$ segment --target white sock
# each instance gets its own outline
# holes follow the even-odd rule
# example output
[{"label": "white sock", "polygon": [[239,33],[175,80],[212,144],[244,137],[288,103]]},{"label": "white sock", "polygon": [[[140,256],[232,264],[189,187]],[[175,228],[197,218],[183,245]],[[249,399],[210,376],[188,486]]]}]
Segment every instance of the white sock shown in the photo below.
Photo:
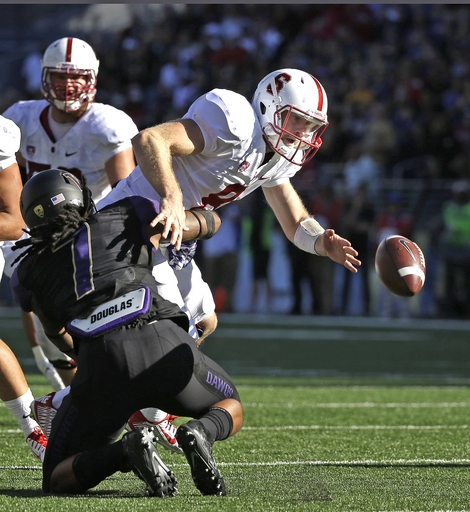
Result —
[{"label": "white sock", "polygon": [[18,398],[4,402],[6,407],[17,420],[24,433],[25,438],[39,425],[34,419],[30,417],[31,411],[30,405],[34,399],[31,391],[29,387],[27,392]]},{"label": "white sock", "polygon": [[65,388],[58,391],[53,395],[52,404],[54,408],[58,409],[66,395],[70,392],[70,386],[65,387]]},{"label": "white sock", "polygon": [[168,414],[164,411],[154,408],[144,408],[146,409],[141,409],[140,411],[146,419],[150,422],[159,422],[163,420],[164,420],[167,415]]}]

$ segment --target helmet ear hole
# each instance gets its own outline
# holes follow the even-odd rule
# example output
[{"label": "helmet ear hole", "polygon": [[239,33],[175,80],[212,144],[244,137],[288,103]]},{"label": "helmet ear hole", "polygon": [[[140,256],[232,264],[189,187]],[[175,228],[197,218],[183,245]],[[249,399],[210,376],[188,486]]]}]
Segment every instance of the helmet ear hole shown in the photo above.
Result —
[{"label": "helmet ear hole", "polygon": [[260,102],[260,110],[263,116],[264,114],[265,116],[266,110],[266,105],[265,107],[264,103]]}]

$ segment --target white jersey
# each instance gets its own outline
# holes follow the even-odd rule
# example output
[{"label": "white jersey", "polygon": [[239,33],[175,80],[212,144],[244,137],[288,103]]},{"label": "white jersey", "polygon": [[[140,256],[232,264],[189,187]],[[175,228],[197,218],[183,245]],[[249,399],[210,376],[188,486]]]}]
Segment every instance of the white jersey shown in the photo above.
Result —
[{"label": "white jersey", "polygon": [[87,110],[64,136],[56,141],[47,118],[51,105],[45,100],[19,101],[7,109],[3,115],[17,124],[21,131],[21,142],[20,151],[25,160],[28,178],[40,171],[52,168],[65,169],[79,177],[85,175],[94,200],[98,201],[112,190],[105,170],[105,162],[114,155],[132,146],[130,140],[139,131],[130,116],[112,106],[99,103],[91,103]]},{"label": "white jersey", "polygon": [[[8,119],[0,115],[0,172],[16,163],[16,153],[19,149],[20,145],[20,138],[21,136],[19,127],[15,125],[15,123]],[[4,261],[2,252],[0,249],[0,280],[3,274]],[[0,240],[0,247],[4,242]]]},{"label": "white jersey", "polygon": [[[184,117],[195,121],[203,133],[204,139],[204,148],[200,154],[172,158],[173,169],[182,190],[184,207],[188,209],[199,206],[209,209],[215,209],[229,202],[243,198],[259,186],[272,187],[288,181],[300,169],[299,165],[292,164],[276,153],[263,165],[266,147],[260,125],[252,106],[244,96],[228,90],[215,89],[195,100]],[[138,195],[159,199],[158,195],[138,167],[116,186],[124,193],[114,192],[100,206],[118,197],[129,195]]]},{"label": "white jersey", "polygon": [[0,172],[16,162],[16,154],[20,146],[21,135],[20,128],[12,121],[0,115]]},{"label": "white jersey", "polygon": [[[173,169],[182,190],[185,210],[200,206],[208,209],[215,209],[229,202],[241,199],[260,186],[272,187],[288,181],[301,167],[291,163],[276,153],[263,165],[266,148],[261,128],[251,104],[242,95],[228,90],[215,89],[196,100],[183,118],[193,119],[198,125],[204,135],[204,148],[200,154],[172,158]],[[185,303],[197,323],[214,310],[215,306],[209,287],[202,279],[200,271],[193,259],[183,270],[173,271],[162,251],[156,251],[154,255],[154,269],[153,274],[158,283],[161,295],[179,305]],[[160,197],[142,173],[138,165],[128,177],[120,181],[107,197],[97,205],[99,209],[124,197],[138,195],[159,201]]]}]

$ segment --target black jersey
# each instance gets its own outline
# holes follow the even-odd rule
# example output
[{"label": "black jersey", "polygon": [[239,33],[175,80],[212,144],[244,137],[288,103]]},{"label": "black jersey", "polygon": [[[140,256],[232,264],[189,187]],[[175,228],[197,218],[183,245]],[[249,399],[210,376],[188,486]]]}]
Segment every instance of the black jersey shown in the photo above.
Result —
[{"label": "black jersey", "polygon": [[12,278],[13,294],[24,311],[31,311],[31,299],[33,295],[45,316],[64,325],[74,319],[87,317],[98,305],[144,286],[148,287],[154,300],[158,302],[166,312],[166,318],[180,314],[180,308],[159,297],[155,280],[152,275],[152,247],[146,229],[150,222],[158,214],[158,205],[153,201],[136,195],[119,201],[104,208],[92,216],[69,238],[53,251],[48,249],[41,254],[30,254],[20,262]]}]

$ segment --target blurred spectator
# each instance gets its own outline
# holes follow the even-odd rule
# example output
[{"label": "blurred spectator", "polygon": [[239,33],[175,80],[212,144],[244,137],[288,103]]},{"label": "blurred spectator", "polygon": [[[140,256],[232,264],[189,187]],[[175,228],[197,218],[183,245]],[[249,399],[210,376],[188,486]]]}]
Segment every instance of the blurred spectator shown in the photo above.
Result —
[{"label": "blurred spectator", "polygon": [[175,113],[186,111],[193,101],[194,101],[205,92],[205,77],[199,70],[190,77],[186,77],[180,85],[176,87],[173,94],[172,103]]},{"label": "blurred spectator", "polygon": [[419,152],[418,147],[419,136],[420,130],[419,126],[421,119],[415,113],[410,103],[406,102],[402,104],[396,105],[391,117],[394,131],[396,135],[396,152],[391,158],[391,164],[414,158]]},{"label": "blurred spectator", "polygon": [[[376,236],[373,254],[382,240],[389,236],[398,235],[411,238],[413,225],[411,215],[403,211],[402,198],[401,194],[395,191],[390,191],[385,194],[383,208],[376,218],[375,229]],[[376,308],[376,312],[378,316],[388,318],[407,318],[410,316],[409,303],[409,299],[396,295],[391,292],[381,284],[378,290]]]},{"label": "blurred spectator", "polygon": [[123,110],[133,119],[139,130],[144,128],[151,124],[151,120],[147,116],[147,111],[144,104],[144,92],[142,87],[138,82],[133,82],[128,85],[126,101],[123,106]]},{"label": "blurred spectator", "polygon": [[259,19],[259,27],[260,31],[259,36],[261,53],[264,59],[268,60],[270,63],[275,58],[280,47],[284,40],[283,35],[275,25],[274,20],[263,17]]},{"label": "blurred spectator", "polygon": [[358,144],[351,144],[347,150],[347,159],[345,163],[343,172],[345,183],[345,192],[351,196],[362,186],[367,187],[367,192],[371,198],[376,198],[380,187],[382,176],[382,170],[380,165],[364,150]]},{"label": "blurred spectator", "polygon": [[438,167],[438,175],[443,178],[458,178],[458,176],[448,164],[454,159],[452,158],[462,150],[462,146],[456,137],[453,136],[452,124],[447,113],[440,111],[433,111],[430,117],[425,124],[423,132],[423,153],[435,156]]},{"label": "blurred spectator", "polygon": [[[297,315],[304,313],[316,315],[333,315],[333,302],[334,264],[330,259],[321,257],[301,251],[293,244],[289,243],[287,249],[290,261],[291,271],[291,279],[294,299],[290,313]],[[340,199],[336,196],[334,188],[331,183],[317,185],[311,197],[308,196],[309,191],[304,190],[301,196],[309,211],[323,227],[336,229],[342,203]],[[310,301],[310,309],[305,312],[303,307],[305,295],[304,289],[305,285],[309,289]]]},{"label": "blurred spectator", "polygon": [[369,188],[367,182],[360,182],[354,192],[348,196],[341,213],[340,228],[338,228],[351,243],[359,253],[359,258],[362,263],[357,274],[349,276],[347,272],[343,272],[343,285],[341,294],[340,313],[346,316],[349,312],[349,308],[350,294],[352,290],[351,284],[360,282],[361,298],[361,308],[364,315],[370,315],[370,291],[369,274],[370,264],[372,257],[370,234],[374,225],[376,213],[374,205],[369,192]]},{"label": "blurred spectator", "polygon": [[25,100],[42,98],[41,87],[41,80],[42,74],[41,61],[44,50],[37,45],[31,52],[27,54],[23,61],[21,69],[21,75],[24,79],[24,89],[25,93],[24,98]]},{"label": "blurred spectator", "polygon": [[183,69],[178,64],[178,54],[174,48],[169,55],[167,61],[161,66],[158,81],[158,86],[162,95],[170,97],[176,87],[180,86],[183,80]]},{"label": "blurred spectator", "polygon": [[277,225],[274,213],[267,203],[262,189],[258,188],[252,192],[250,197],[249,224],[249,246],[252,262],[252,282],[251,305],[250,312],[254,313],[260,310],[264,295],[265,311],[271,311],[272,305],[273,292],[269,276],[269,268],[271,251],[273,246],[273,231]]},{"label": "blurred spectator", "polygon": [[442,312],[445,316],[470,319],[470,181],[462,180],[454,183],[452,190],[452,198],[444,204],[441,211],[442,219],[440,234],[440,253],[444,269],[444,299],[441,304]]},{"label": "blurred spectator", "polygon": [[217,312],[233,312],[233,297],[238,268],[238,258],[240,246],[240,208],[234,203],[230,203],[218,212],[222,220],[222,224],[217,233],[212,239],[202,241],[202,250],[204,270],[203,275],[213,294]]},{"label": "blurred spectator", "polygon": [[378,103],[374,103],[371,109],[371,114],[370,119],[364,132],[364,136],[362,144],[364,149],[373,160],[383,168],[389,163],[396,148],[396,135],[395,128],[388,116],[386,108],[382,105]]}]

